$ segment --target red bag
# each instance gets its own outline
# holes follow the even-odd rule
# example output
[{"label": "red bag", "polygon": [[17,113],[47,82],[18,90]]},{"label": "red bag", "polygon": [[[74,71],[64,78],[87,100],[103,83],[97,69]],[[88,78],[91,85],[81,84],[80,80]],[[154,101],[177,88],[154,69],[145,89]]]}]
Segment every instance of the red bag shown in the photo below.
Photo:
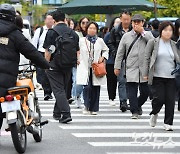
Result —
[{"label": "red bag", "polygon": [[101,63],[94,63],[92,64],[92,68],[94,72],[94,73],[96,76],[97,77],[102,77],[106,75],[107,74],[105,66],[105,63],[103,62]]}]

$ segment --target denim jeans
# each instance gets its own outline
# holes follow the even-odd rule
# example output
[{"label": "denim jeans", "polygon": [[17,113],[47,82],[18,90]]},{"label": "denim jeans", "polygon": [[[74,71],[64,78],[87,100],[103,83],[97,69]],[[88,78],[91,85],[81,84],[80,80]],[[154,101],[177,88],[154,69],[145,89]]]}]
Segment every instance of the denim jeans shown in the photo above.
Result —
[{"label": "denim jeans", "polygon": [[119,76],[117,78],[118,83],[118,87],[119,97],[120,103],[125,102],[127,102],[127,97],[126,82],[126,78],[124,76],[125,72],[124,74],[124,65],[122,65],[122,68],[121,68]]},{"label": "denim jeans", "polygon": [[73,98],[76,97],[76,75],[77,69],[78,68],[74,67],[72,69],[72,81],[73,81],[72,85],[72,89],[71,93]]},{"label": "denim jeans", "polygon": [[72,72],[72,78],[73,82],[72,91],[72,97],[78,98],[79,97],[83,96],[83,85],[77,85],[76,82],[76,76],[77,68],[75,67],[73,67]]}]

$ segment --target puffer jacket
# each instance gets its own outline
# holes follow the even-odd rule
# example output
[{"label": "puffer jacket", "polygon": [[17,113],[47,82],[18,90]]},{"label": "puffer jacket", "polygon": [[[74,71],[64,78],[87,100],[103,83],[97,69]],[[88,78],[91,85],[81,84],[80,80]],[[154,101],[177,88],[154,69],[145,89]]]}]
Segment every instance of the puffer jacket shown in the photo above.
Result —
[{"label": "puffer jacket", "polygon": [[6,93],[7,88],[11,87],[16,85],[17,76],[18,72],[18,68],[20,57],[20,53],[24,55],[27,59],[29,59],[35,64],[42,68],[46,69],[50,67],[48,63],[45,59],[29,41],[23,36],[22,32],[18,29],[14,23],[0,19],[0,97],[5,95]]}]

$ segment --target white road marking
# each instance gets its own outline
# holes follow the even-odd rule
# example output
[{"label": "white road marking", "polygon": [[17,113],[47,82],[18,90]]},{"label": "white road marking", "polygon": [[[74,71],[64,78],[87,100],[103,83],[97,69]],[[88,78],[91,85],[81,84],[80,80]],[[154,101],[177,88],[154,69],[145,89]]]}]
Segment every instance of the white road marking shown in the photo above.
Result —
[{"label": "white road marking", "polygon": [[[163,129],[163,126],[158,126],[154,127],[154,128],[147,125],[148,126],[139,126],[135,125],[137,126],[132,125],[134,126],[130,125],[122,125],[124,126],[120,125],[101,125],[85,126],[71,126],[67,125],[69,126],[58,126],[63,129],[74,130],[100,130],[98,129],[103,130],[128,130],[135,129],[133,130],[137,129],[146,130]],[[173,126],[173,129],[180,129],[180,126]]]}]

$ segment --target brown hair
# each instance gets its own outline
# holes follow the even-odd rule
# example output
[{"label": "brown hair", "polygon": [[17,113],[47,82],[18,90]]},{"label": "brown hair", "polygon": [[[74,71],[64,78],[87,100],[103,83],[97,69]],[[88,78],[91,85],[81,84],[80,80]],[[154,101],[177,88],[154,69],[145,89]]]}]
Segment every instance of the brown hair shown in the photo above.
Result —
[{"label": "brown hair", "polygon": [[174,33],[174,24],[173,26],[172,22],[168,21],[166,21],[162,22],[159,26],[159,28],[160,38],[162,36],[162,32],[166,27],[171,26],[171,27],[173,31],[173,35]]},{"label": "brown hair", "polygon": [[83,32],[83,30],[81,26],[81,22],[85,19],[88,19],[86,20],[90,21],[90,19],[86,17],[83,17],[79,20],[78,25],[76,29],[77,31],[82,32]]}]

